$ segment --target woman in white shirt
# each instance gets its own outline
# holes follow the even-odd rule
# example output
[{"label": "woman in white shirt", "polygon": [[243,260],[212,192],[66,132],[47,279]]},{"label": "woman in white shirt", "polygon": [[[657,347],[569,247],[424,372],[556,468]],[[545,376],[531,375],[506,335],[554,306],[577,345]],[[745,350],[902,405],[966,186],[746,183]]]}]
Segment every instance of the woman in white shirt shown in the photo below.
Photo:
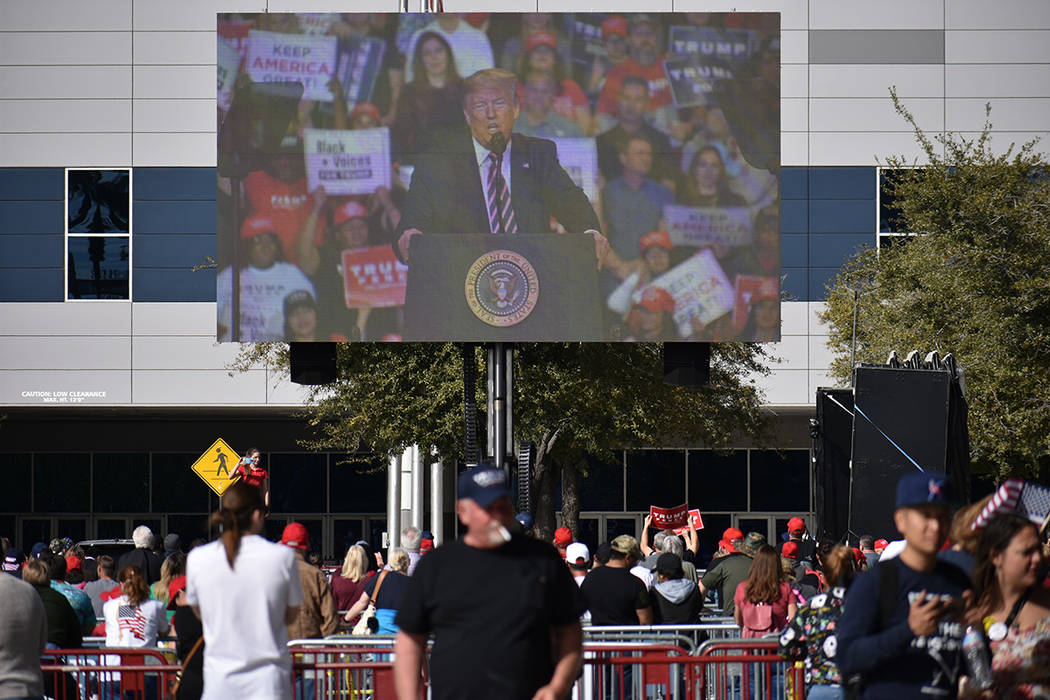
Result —
[{"label": "woman in white shirt", "polygon": [[[169,627],[164,604],[151,598],[146,581],[139,566],[125,566],[119,573],[117,579],[120,585],[120,596],[107,601],[103,606],[107,647],[141,648],[145,647],[156,648],[159,636],[167,633]],[[118,698],[119,674],[114,673],[102,682],[102,698]],[[130,657],[123,661],[120,656],[112,655],[106,657],[106,665],[137,665],[145,662],[137,657]],[[145,679],[145,698],[157,698],[157,675],[148,674]]]}]

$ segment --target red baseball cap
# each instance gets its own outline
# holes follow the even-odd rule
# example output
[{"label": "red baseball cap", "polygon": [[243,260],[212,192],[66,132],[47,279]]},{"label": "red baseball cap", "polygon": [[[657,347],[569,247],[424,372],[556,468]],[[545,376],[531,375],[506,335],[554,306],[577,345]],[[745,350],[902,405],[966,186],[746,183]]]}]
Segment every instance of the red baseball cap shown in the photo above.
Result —
[{"label": "red baseball cap", "polygon": [[806,530],[805,522],[801,518],[796,516],[790,519],[787,524],[787,531],[794,534],[804,533]]},{"label": "red baseball cap", "polygon": [[74,555],[69,555],[65,557],[67,567],[67,571],[82,570],[82,560],[78,557]]},{"label": "red baseball cap", "polygon": [[371,116],[375,121],[380,122],[381,120],[381,115],[377,106],[370,102],[359,102],[352,111],[350,115],[351,120],[356,117],[362,115]]},{"label": "red baseball cap", "polygon": [[798,559],[798,543],[793,541],[788,541],[783,543],[781,553],[784,557],[791,559]]},{"label": "red baseball cap", "polygon": [[876,552],[881,554],[884,549],[888,546],[889,542],[885,539],[879,539],[874,542],[873,548]]},{"label": "red baseball cap", "polygon": [[644,235],[640,240],[640,251],[643,255],[649,247],[657,246],[669,250],[673,249],[673,245],[667,232],[662,230],[657,230]]},{"label": "red baseball cap", "polygon": [[367,218],[368,212],[366,208],[359,202],[355,200],[350,200],[339,207],[335,212],[333,216],[334,225],[338,227],[347,221],[356,218]]},{"label": "red baseball cap", "polygon": [[175,601],[178,593],[186,588],[187,583],[187,579],[186,575],[181,575],[172,580],[169,584],[168,589],[168,593],[169,599],[167,607],[169,610],[173,610],[177,607]]},{"label": "red baseball cap", "polygon": [[741,530],[734,528],[729,528],[724,531],[723,536],[719,543],[720,547],[728,551],[732,552],[736,551],[733,541],[736,540],[743,540],[744,536]]},{"label": "red baseball cap", "polygon": [[287,525],[282,532],[281,543],[293,548],[304,550],[309,547],[309,534],[305,526],[297,522],[292,522]]},{"label": "red baseball cap", "polygon": [[574,541],[574,540],[571,530],[567,527],[564,526],[557,529],[554,534],[554,541],[557,546],[562,547],[566,547]]},{"label": "red baseball cap", "polygon": [[675,303],[673,297],[665,290],[661,288],[650,286],[644,290],[638,305],[647,310],[653,312],[662,312],[673,313],[675,309]]},{"label": "red baseball cap", "polygon": [[276,227],[273,222],[269,217],[259,215],[246,218],[241,228],[240,235],[240,239],[250,239],[262,234],[276,232]]},{"label": "red baseball cap", "polygon": [[557,48],[557,38],[552,34],[548,32],[536,32],[528,37],[526,41],[526,52],[530,51],[536,47],[541,45],[545,45],[555,49]]},{"label": "red baseball cap", "polygon": [[628,33],[628,25],[626,19],[620,15],[612,15],[603,21],[601,25],[601,30],[603,38],[612,34],[620,35],[626,37]]}]

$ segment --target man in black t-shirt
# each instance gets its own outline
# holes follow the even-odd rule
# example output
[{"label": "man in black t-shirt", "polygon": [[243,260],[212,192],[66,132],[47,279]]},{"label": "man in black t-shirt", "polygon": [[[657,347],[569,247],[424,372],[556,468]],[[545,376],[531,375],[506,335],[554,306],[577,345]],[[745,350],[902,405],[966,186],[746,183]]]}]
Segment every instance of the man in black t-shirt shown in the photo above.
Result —
[{"label": "man in black t-shirt", "polygon": [[652,625],[653,615],[648,590],[639,578],[629,572],[642,556],[636,539],[628,535],[620,535],[611,542],[611,552],[608,564],[594,569],[588,574],[580,588],[591,614],[592,625],[600,626],[617,625]]},{"label": "man in black t-shirt", "polygon": [[399,628],[395,648],[395,678],[399,698],[419,698],[423,656],[429,634],[436,636],[430,659],[431,688],[433,700],[532,699],[553,700],[566,697],[579,671],[582,655],[581,606],[576,586],[565,563],[550,544],[509,531],[514,519],[505,472],[483,465],[459,475],[457,513],[467,530],[464,538],[441,546],[422,558],[405,591],[396,620]]}]

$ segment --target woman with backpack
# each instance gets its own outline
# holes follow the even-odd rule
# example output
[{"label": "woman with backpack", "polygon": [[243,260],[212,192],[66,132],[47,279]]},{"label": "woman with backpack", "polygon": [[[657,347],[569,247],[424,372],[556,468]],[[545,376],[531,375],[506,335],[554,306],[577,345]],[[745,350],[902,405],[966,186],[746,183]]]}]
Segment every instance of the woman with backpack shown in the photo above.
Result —
[{"label": "woman with backpack", "polygon": [[783,571],[778,554],[772,546],[767,544],[760,547],[755,554],[748,578],[739,584],[734,595],[735,610],[734,615],[737,624],[741,626],[741,637],[746,638],[756,638],[779,633],[796,613],[797,606],[795,596]]}]

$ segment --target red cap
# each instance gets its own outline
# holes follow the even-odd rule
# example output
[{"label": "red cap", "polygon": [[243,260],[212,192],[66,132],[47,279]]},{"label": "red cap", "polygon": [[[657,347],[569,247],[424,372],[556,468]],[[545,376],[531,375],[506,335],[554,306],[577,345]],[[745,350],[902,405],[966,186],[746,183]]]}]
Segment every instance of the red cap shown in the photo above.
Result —
[{"label": "red cap", "polygon": [[742,540],[744,537],[742,531],[736,528],[729,528],[724,531],[723,536],[719,544],[721,548],[731,552],[736,552],[733,540]]},{"label": "red cap", "polygon": [[783,543],[781,553],[784,557],[791,559],[798,559],[798,543],[794,541],[788,541]]},{"label": "red cap", "polygon": [[881,554],[884,549],[888,546],[889,542],[885,539],[879,539],[874,542],[873,548],[876,552]]},{"label": "red cap", "polygon": [[851,549],[858,569],[862,567],[866,559],[865,555],[861,551],[858,547],[852,547]]},{"label": "red cap", "polygon": [[297,522],[292,522],[287,525],[282,532],[281,543],[293,548],[304,550],[309,547],[309,534],[305,526]]},{"label": "red cap", "polygon": [[557,38],[552,34],[548,32],[538,32],[530,35],[526,41],[526,52],[530,51],[536,47],[542,45],[547,45],[553,49],[557,49]]},{"label": "red cap", "polygon": [[65,557],[67,567],[67,571],[82,570],[82,560],[78,557],[74,555],[69,555]]},{"label": "red cap", "polygon": [[420,542],[420,553],[428,551],[434,549],[434,543],[432,539],[423,538]]},{"label": "red cap", "polygon": [[662,312],[673,313],[675,308],[675,303],[673,297],[665,290],[661,288],[650,286],[644,290],[638,305],[647,310],[653,312]]},{"label": "red cap", "polygon": [[177,607],[175,603],[175,599],[178,593],[186,588],[187,582],[187,578],[185,575],[181,575],[171,581],[168,586],[168,593],[169,599],[167,607],[169,610],[173,610]]},{"label": "red cap", "polygon": [[376,122],[381,122],[381,115],[377,106],[370,102],[359,102],[352,111],[350,115],[351,120],[358,116],[363,115],[371,116]]},{"label": "red cap", "polygon": [[571,530],[567,527],[564,526],[557,529],[554,534],[554,541],[557,546],[562,547],[566,547],[574,541],[574,540]]},{"label": "red cap", "polygon": [[241,239],[250,239],[265,233],[276,233],[276,227],[271,219],[265,216],[253,216],[246,219],[242,226],[240,234]]},{"label": "red cap", "polygon": [[649,247],[657,246],[669,250],[673,249],[673,245],[667,232],[662,230],[657,230],[644,235],[640,240],[640,251],[643,255]]},{"label": "red cap", "polygon": [[336,210],[333,218],[335,226],[339,226],[351,219],[358,218],[366,218],[368,215],[367,209],[359,202],[355,200],[350,200],[345,203]]},{"label": "red cap", "polygon": [[626,37],[628,34],[628,25],[626,19],[620,15],[612,15],[603,21],[601,25],[601,30],[603,38],[612,34],[620,35]]},{"label": "red cap", "polygon": [[804,522],[801,518],[796,516],[790,519],[787,524],[787,529],[790,534],[797,534],[804,533],[806,530],[806,526]]}]

